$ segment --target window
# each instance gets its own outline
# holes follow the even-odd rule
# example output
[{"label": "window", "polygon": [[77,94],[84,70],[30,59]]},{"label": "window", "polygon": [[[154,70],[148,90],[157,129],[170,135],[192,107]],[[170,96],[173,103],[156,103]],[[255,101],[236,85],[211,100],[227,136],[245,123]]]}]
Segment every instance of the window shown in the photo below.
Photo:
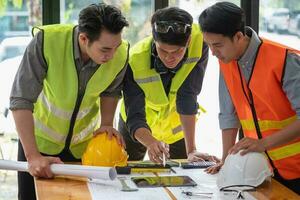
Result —
[{"label": "window", "polygon": [[299,49],[300,43],[300,2],[295,0],[296,1],[272,0],[266,1],[260,1],[259,26],[259,35],[266,38],[274,41],[278,41],[283,44],[289,46],[293,48]]},{"label": "window", "polygon": [[[151,34],[150,18],[153,13],[154,9],[153,1],[149,0],[127,0],[121,1],[109,0],[105,0],[104,3],[114,5],[120,9],[125,16],[129,22],[129,27],[124,29],[123,37],[129,41],[132,45],[143,38]],[[61,9],[60,13],[61,19],[61,23],[70,23],[77,24],[78,16],[81,9],[90,4],[95,3],[99,3],[99,1],[93,0],[83,1],[77,0],[73,1],[69,0],[64,0],[66,1],[61,1],[61,6],[60,4]]]},{"label": "window", "polygon": [[0,78],[1,82],[6,84],[0,84],[0,125],[0,132],[15,132],[13,120],[11,115],[9,114],[5,120],[2,113],[9,105],[9,101],[10,89],[19,65],[23,54],[27,46],[31,39],[31,27],[34,25],[41,25],[41,0],[32,0],[29,2],[25,1],[12,1],[6,0],[3,7],[0,8],[0,74]]},{"label": "window", "polygon": [[[31,27],[35,25],[41,25],[41,0],[20,0],[16,1],[8,0],[1,0],[0,3],[1,7],[0,8],[0,81],[1,79],[0,89],[0,144],[3,151],[3,158],[6,159],[16,160],[17,148],[17,142],[11,140],[17,138],[13,119],[11,113],[7,109],[9,106],[9,99],[11,87],[12,84],[22,58],[22,56],[27,46],[31,39]],[[0,199],[17,199],[17,190],[16,183],[17,181],[16,172],[12,171],[0,171]]]}]

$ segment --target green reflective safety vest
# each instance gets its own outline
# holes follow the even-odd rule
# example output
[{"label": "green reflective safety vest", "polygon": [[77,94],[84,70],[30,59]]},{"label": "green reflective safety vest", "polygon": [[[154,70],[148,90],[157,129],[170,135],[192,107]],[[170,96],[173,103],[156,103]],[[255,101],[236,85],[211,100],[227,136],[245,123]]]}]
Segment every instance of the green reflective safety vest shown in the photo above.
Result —
[{"label": "green reflective safety vest", "polygon": [[[151,64],[150,60],[151,54],[151,46],[153,39],[151,36],[144,39],[135,45],[130,51],[129,63],[132,69],[134,79],[145,94],[145,110],[147,123],[151,129],[153,137],[168,144],[171,144],[183,138],[184,136],[179,116],[176,110],[176,95],[179,88],[200,59],[202,55],[202,51],[203,37],[198,25],[194,24],[192,27],[191,41],[188,47],[188,55],[183,65],[176,73],[172,80],[170,91],[168,95],[165,92],[163,84],[160,77],[160,74],[156,72],[154,68],[151,69]],[[122,99],[121,108],[121,116],[124,121],[127,119],[123,100]]]},{"label": "green reflective safety vest", "polygon": [[[43,32],[43,55],[48,67],[47,74],[43,82],[43,89],[34,106],[34,113],[35,135],[38,148],[40,152],[51,155],[58,154],[63,150],[70,127],[71,118],[75,108],[76,102],[78,98],[78,75],[76,69],[74,58],[74,25],[46,25],[33,30],[35,33],[37,29]],[[101,65],[88,82],[79,109],[74,126],[70,145],[70,149],[74,157],[80,158],[84,151],[88,142],[91,138],[94,130],[99,127],[99,110],[100,102],[99,94],[109,86],[121,70],[126,66],[128,58],[128,50],[129,46],[127,42],[123,41],[115,53],[113,59],[106,63]]]}]

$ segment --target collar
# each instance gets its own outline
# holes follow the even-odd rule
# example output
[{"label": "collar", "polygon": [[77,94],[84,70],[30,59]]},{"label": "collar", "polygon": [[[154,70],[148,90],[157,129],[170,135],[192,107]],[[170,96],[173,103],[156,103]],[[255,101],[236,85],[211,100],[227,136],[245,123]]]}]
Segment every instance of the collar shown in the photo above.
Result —
[{"label": "collar", "polygon": [[250,41],[248,46],[245,52],[242,57],[238,60],[238,63],[242,65],[248,65],[249,63],[249,61],[254,60],[258,49],[261,43],[261,41],[258,36],[256,32],[250,27],[246,26],[248,27],[245,27],[245,33],[249,38],[250,36]]}]

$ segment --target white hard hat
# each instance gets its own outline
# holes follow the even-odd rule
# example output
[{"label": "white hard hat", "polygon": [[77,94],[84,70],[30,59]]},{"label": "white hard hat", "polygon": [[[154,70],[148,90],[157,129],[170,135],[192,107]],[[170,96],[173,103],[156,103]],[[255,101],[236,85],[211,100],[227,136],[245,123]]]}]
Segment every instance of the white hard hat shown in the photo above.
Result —
[{"label": "white hard hat", "polygon": [[273,176],[272,170],[266,157],[262,153],[252,152],[248,153],[242,157],[240,153],[232,154],[228,155],[223,166],[222,167],[218,175],[217,184],[220,190],[230,187],[241,186],[249,186],[256,187],[262,183],[269,177]]}]

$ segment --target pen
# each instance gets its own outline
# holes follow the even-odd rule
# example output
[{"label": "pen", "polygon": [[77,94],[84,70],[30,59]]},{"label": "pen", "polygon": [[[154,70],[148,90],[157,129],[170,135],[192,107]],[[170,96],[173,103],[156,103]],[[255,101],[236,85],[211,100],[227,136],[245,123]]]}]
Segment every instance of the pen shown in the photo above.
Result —
[{"label": "pen", "polygon": [[166,157],[164,152],[163,154],[163,165],[165,168],[166,164]]},{"label": "pen", "polygon": [[172,168],[170,168],[171,171],[176,174],[176,171]]}]

